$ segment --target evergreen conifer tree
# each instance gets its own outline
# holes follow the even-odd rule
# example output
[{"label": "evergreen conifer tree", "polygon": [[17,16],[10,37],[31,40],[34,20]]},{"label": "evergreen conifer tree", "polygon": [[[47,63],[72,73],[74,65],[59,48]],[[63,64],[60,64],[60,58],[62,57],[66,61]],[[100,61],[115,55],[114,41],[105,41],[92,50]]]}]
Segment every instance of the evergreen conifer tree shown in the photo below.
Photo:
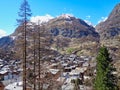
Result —
[{"label": "evergreen conifer tree", "polygon": [[96,73],[95,84],[95,90],[118,90],[116,84],[117,82],[115,76],[111,73],[116,70],[113,68],[112,62],[112,58],[109,57],[109,53],[106,47],[104,46],[100,48],[97,58],[96,57],[97,61]]}]

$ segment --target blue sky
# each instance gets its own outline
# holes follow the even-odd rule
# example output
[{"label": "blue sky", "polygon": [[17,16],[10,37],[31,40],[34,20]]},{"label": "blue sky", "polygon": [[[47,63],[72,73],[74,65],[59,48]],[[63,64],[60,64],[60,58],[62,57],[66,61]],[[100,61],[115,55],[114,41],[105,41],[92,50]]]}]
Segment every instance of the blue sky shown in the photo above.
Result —
[{"label": "blue sky", "polygon": [[[120,0],[28,0],[29,3],[33,14],[32,16],[43,16],[47,14],[48,14],[54,17],[58,16],[62,14],[67,13],[72,14],[77,17],[90,22],[94,25],[96,25],[98,22],[99,21],[106,18],[109,14],[113,8],[117,3],[120,3]],[[14,32],[15,28],[17,27],[16,24],[16,19],[18,19],[18,17],[17,13],[19,10],[20,4],[21,4],[23,0],[1,0],[0,5],[0,36],[4,33],[8,35]]]}]

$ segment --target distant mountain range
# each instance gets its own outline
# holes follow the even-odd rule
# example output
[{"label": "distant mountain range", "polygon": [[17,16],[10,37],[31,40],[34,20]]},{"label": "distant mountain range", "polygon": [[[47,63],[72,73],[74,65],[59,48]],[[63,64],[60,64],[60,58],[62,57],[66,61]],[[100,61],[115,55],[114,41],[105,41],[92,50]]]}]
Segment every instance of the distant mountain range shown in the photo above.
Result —
[{"label": "distant mountain range", "polygon": [[[46,19],[45,23],[43,20],[43,23],[42,22],[42,20],[39,27],[41,28],[41,24],[43,24],[44,24],[45,30],[47,30],[54,38],[63,37],[62,40],[64,40],[66,38],[71,40],[73,38],[78,39],[76,40],[81,39],[83,43],[84,40],[86,43],[86,40],[97,41],[99,40],[99,35],[95,30],[95,28],[87,24],[87,23],[80,19],[74,17],[68,14],[64,14],[60,16],[49,20],[47,21]],[[15,31],[14,33],[8,36],[4,37],[0,39],[1,44],[0,45],[1,48],[5,48],[5,49],[10,47],[14,47],[15,43],[20,41],[19,39],[23,33],[24,31],[23,32],[23,27],[19,26]],[[27,30],[27,34],[28,32],[27,37],[30,39],[32,36],[32,29],[31,27],[33,26],[30,26],[29,30]],[[37,30],[36,31],[37,33]]]},{"label": "distant mountain range", "polygon": [[[55,18],[51,17],[48,16],[48,19],[42,20],[36,23],[34,23],[34,26],[31,24],[29,23],[27,24],[31,26],[27,29],[27,40],[31,42],[29,43],[31,46],[32,48],[33,40],[33,31],[38,32],[42,27],[43,29],[42,25],[43,25],[45,30],[48,32],[46,33],[52,35],[49,39],[51,43],[50,46],[53,42],[57,42],[58,41],[55,41],[59,39],[59,43],[63,44],[66,43],[65,45],[66,46],[66,44],[73,44],[77,42],[78,46],[80,44],[86,43],[91,41],[92,42],[96,42],[98,43],[101,38],[101,40],[106,39],[111,39],[120,35],[120,4],[117,4],[110,14],[107,20],[98,24],[95,28],[92,26],[87,24],[85,21],[68,14],[64,14]],[[9,50],[10,49],[14,50],[16,47],[17,49],[16,44],[19,42],[21,42],[21,38],[23,34],[23,28],[22,26],[18,26],[13,34],[10,35],[2,38],[0,40],[0,48]],[[40,29],[36,28],[33,30],[33,28],[36,25],[39,24],[39,28]],[[47,39],[46,36],[48,35],[42,35],[45,40]],[[38,34],[34,35],[37,37],[38,37]],[[62,46],[63,48],[64,46],[64,45]],[[68,46],[70,45],[67,45]]]}]

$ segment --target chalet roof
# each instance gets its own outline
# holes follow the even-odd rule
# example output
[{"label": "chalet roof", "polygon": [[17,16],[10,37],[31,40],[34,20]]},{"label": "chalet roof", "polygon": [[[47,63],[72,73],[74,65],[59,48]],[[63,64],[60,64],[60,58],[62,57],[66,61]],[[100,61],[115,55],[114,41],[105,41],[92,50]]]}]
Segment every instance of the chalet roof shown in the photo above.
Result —
[{"label": "chalet roof", "polygon": [[76,69],[71,71],[69,74],[72,75],[79,75],[79,74],[84,72],[87,68],[76,68]]},{"label": "chalet roof", "polygon": [[5,74],[9,71],[5,70],[2,70],[1,69],[0,74]]},{"label": "chalet roof", "polygon": [[62,85],[62,90],[73,90],[74,86],[75,85],[69,84],[64,84],[66,85]]},{"label": "chalet roof", "polygon": [[64,82],[67,83],[71,83],[71,80],[79,78],[74,76],[73,77],[67,78],[68,79]]},{"label": "chalet roof", "polygon": [[86,61],[84,64],[83,62],[83,67],[88,67],[89,65],[88,61],[87,63]]},{"label": "chalet roof", "polygon": [[63,63],[62,66],[67,66],[69,64],[67,63]]},{"label": "chalet roof", "polygon": [[58,74],[56,73],[60,70],[58,69],[49,69],[49,71],[53,74]]},{"label": "chalet roof", "polygon": [[0,62],[3,62],[2,58],[1,60],[0,58]]},{"label": "chalet roof", "polygon": [[54,63],[50,66],[56,66],[60,63]]},{"label": "chalet roof", "polygon": [[84,76],[84,79],[90,79],[92,77],[88,76]]},{"label": "chalet roof", "polygon": [[5,90],[22,90],[22,82],[14,82],[16,83],[9,84],[9,85],[5,87]]}]

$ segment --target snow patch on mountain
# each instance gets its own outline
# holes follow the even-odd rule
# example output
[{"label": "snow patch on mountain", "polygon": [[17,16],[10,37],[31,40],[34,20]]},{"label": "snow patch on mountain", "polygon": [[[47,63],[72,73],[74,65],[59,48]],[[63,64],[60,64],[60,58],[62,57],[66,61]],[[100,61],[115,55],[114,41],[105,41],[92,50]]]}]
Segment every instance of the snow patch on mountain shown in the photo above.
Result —
[{"label": "snow patch on mountain", "polygon": [[46,16],[35,16],[31,17],[30,21],[36,24],[40,24],[45,23],[54,18],[54,17],[48,14],[44,15]]},{"label": "snow patch on mountain", "polygon": [[9,36],[13,39],[11,40],[15,40],[16,38],[16,36]]},{"label": "snow patch on mountain", "polygon": [[62,14],[62,15],[57,17],[57,18],[61,18],[70,19],[71,17],[75,17],[71,14]]},{"label": "snow patch on mountain", "polygon": [[6,34],[5,30],[0,29],[0,38],[7,35],[7,32]]},{"label": "snow patch on mountain", "polygon": [[88,25],[93,26],[92,22],[88,20],[84,20]]},{"label": "snow patch on mountain", "polygon": [[107,20],[109,18],[107,17],[101,17],[101,18],[98,22],[98,24]]}]

